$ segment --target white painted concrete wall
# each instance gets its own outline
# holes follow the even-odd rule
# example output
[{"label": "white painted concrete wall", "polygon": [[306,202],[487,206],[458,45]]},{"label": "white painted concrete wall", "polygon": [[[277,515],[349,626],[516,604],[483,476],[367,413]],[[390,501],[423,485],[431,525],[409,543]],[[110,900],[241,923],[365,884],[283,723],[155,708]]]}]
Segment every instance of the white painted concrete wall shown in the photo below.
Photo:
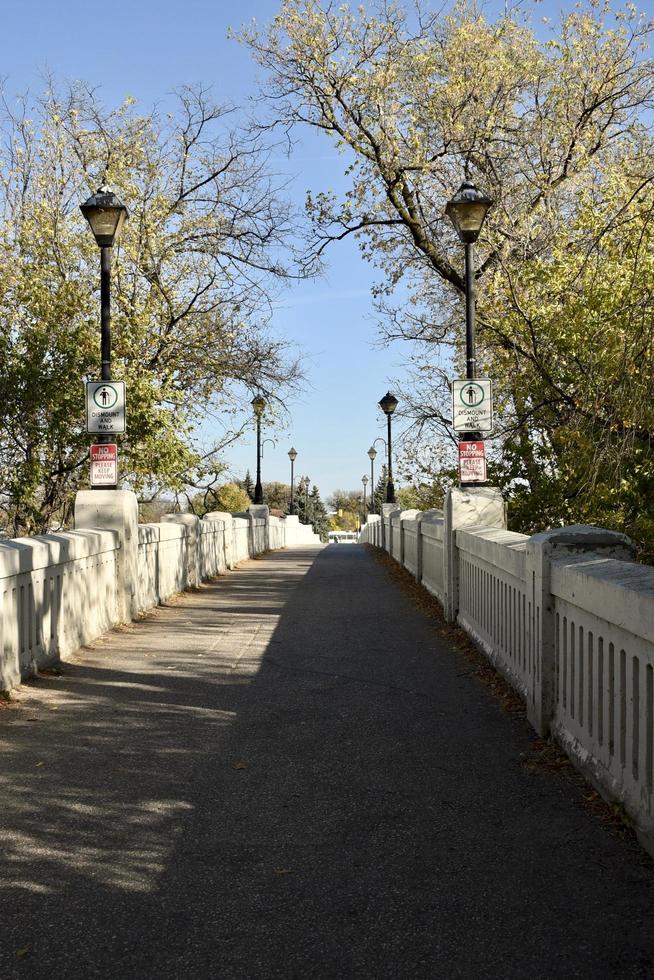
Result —
[{"label": "white painted concrete wall", "polygon": [[117,623],[116,571],[118,536],[116,531],[82,530],[72,532],[7,540],[0,544],[0,689],[10,689],[41,666],[45,666],[66,655]]},{"label": "white painted concrete wall", "polygon": [[[607,799],[622,802],[646,848],[654,855],[654,569],[633,563],[631,544],[624,535],[592,527],[573,527],[527,536],[506,531],[502,510],[490,494],[475,500],[466,491],[453,491],[444,511],[415,515],[394,510],[382,520],[371,518],[362,530],[361,540],[386,549],[441,601],[448,619],[457,621],[524,699],[532,726],[542,735],[551,732],[570,757]],[[488,526],[487,515],[494,515],[494,526]]]}]

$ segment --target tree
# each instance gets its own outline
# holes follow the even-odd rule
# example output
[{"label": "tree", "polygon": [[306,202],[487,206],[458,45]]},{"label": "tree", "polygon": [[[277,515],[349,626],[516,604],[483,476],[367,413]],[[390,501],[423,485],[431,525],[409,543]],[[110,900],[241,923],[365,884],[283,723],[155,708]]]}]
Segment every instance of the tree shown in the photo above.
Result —
[{"label": "tree", "polygon": [[290,485],[276,481],[264,482],[262,486],[265,503],[272,509],[280,510],[285,513],[288,511],[290,500]]},{"label": "tree", "polygon": [[383,464],[381,474],[379,478],[373,494],[372,504],[374,513],[381,514],[382,510],[382,504],[386,502],[387,482],[388,484],[387,468],[385,464]]},{"label": "tree", "polygon": [[210,493],[205,512],[216,511],[223,511],[229,513],[246,513],[250,505],[250,499],[244,489],[235,482],[228,482]]},{"label": "tree", "polygon": [[308,478],[306,477],[300,477],[297,481],[294,496],[294,507],[300,523],[305,524],[310,523],[311,510],[310,503],[307,508],[307,495],[305,491],[305,484]]},{"label": "tree", "polygon": [[243,480],[239,481],[239,484],[246,493],[251,503],[254,499],[254,483],[250,471],[248,469]]},{"label": "tree", "polygon": [[[228,422],[237,407],[237,390],[257,387],[284,395],[298,384],[298,366],[264,328],[271,294],[287,273],[279,261],[290,231],[289,213],[266,169],[262,142],[229,129],[229,110],[215,105],[203,89],[181,89],[174,112],[139,114],[131,98],[116,110],[106,110],[91,89],[76,83],[60,95],[52,85],[36,104],[20,103],[17,112],[4,100],[0,157],[0,364],[0,505],[9,534],[31,533],[68,520],[75,489],[86,484],[88,440],[85,430],[83,380],[99,377],[99,253],[78,206],[99,184],[107,182],[128,207],[130,216],[113,256],[112,301],[113,374],[127,383],[128,431],[120,445],[122,481],[149,500],[165,489],[177,493],[215,481],[215,462],[220,449],[239,434]],[[207,414],[220,413],[226,434],[214,444],[203,444],[194,431]]]},{"label": "tree", "polygon": [[327,501],[328,505],[337,512],[342,510],[357,513],[359,508],[358,501],[361,496],[361,490],[351,490],[347,491],[342,489],[336,489],[330,496]]},{"label": "tree", "polygon": [[321,499],[318,487],[314,485],[310,494],[310,508],[311,520],[314,533],[318,535],[321,541],[326,542],[328,539],[328,534],[330,527],[326,509]]},{"label": "tree", "polygon": [[[654,152],[651,136],[638,117],[652,108],[654,73],[645,49],[652,28],[631,4],[620,10],[581,0],[542,41],[517,5],[492,22],[466,4],[430,14],[419,2],[414,12],[381,1],[372,12],[308,0],[284,0],[280,14],[266,32],[246,31],[242,35],[268,73],[267,89],[273,109],[272,124],[311,126],[331,137],[343,153],[351,185],[342,200],[327,191],[307,199],[314,230],[310,255],[321,256],[329,243],[355,234],[366,258],[382,270],[377,292],[385,340],[411,340],[415,376],[403,396],[404,415],[413,421],[414,447],[441,439],[454,445],[447,380],[462,369],[462,249],[443,213],[445,204],[465,174],[495,199],[478,245],[478,357],[480,369],[496,380],[499,433],[493,472],[514,501],[513,520],[523,530],[582,519],[628,529],[644,547],[654,550],[654,475],[648,393],[654,380],[649,343],[653,309],[650,266]],[[391,295],[401,281],[409,289],[409,303],[394,304]]]}]

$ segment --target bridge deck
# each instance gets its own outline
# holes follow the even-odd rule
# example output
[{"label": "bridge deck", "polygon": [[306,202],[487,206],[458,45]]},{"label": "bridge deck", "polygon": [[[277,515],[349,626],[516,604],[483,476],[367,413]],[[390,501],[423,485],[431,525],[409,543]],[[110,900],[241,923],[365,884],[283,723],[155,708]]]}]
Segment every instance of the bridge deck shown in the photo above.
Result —
[{"label": "bridge deck", "polygon": [[3,766],[0,817],[0,976],[40,978],[221,978],[650,977],[654,970],[654,877],[650,860],[583,810],[574,784],[525,768],[532,738],[525,722],[504,713],[468,669],[361,546],[340,546],[271,554],[185,596],[138,624],[110,634],[65,665],[63,676],[44,678],[24,689],[18,706],[0,711]]}]

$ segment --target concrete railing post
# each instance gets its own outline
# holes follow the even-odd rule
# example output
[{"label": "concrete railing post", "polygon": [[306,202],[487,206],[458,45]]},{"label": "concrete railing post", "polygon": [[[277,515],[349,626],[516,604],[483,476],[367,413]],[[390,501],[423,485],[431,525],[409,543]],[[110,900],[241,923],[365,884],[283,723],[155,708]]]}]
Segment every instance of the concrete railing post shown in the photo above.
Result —
[{"label": "concrete railing post", "polygon": [[94,528],[118,531],[120,546],[116,564],[116,617],[119,622],[129,622],[137,616],[139,611],[138,590],[138,502],[136,496],[132,491],[122,490],[80,490],[75,497],[75,529]]},{"label": "concrete railing post", "polygon": [[[260,505],[253,504],[249,508],[249,512],[253,520],[265,520],[263,551],[270,551],[270,512],[268,506],[264,504]],[[260,553],[256,547],[255,541],[255,553]],[[254,525],[252,525],[253,531],[253,541],[254,539]]]},{"label": "concrete railing post", "polygon": [[423,546],[422,523],[424,512],[417,511],[415,519],[416,523],[416,580],[418,584],[422,584],[423,566]]},{"label": "concrete railing post", "polygon": [[401,510],[399,514],[400,551],[400,562],[403,567],[406,567],[405,560],[405,537],[406,533],[405,528],[405,521],[412,521],[416,519],[420,513],[420,511],[416,509],[408,509],[406,510]]},{"label": "concrete railing post", "polygon": [[223,539],[223,548],[224,560],[226,568],[230,569],[234,567],[233,550],[233,522],[232,515],[227,512],[210,512],[204,515],[205,520],[220,521],[224,524]]},{"label": "concrete railing post", "polygon": [[459,576],[458,557],[456,545],[456,532],[459,528],[478,526],[506,529],[506,508],[502,495],[498,489],[490,487],[472,487],[470,488],[455,488],[448,491],[444,503],[443,566],[443,576],[445,599],[444,607],[445,616],[448,622],[455,622],[458,613],[459,601]]},{"label": "concrete railing post", "polygon": [[384,503],[382,506],[382,511],[381,520],[382,524],[381,547],[392,555],[392,549],[391,545],[392,539],[392,529],[390,525],[390,515],[397,509],[397,505]]},{"label": "concrete railing post", "polygon": [[187,559],[186,579],[189,587],[197,587],[201,583],[200,560],[201,535],[200,518],[193,514],[167,514],[162,517],[162,523],[175,523],[183,525],[186,529]]},{"label": "concrete railing post", "polygon": [[634,546],[627,536],[621,533],[583,525],[577,525],[534,534],[527,542],[525,556],[527,592],[531,605],[527,642],[535,665],[527,706],[528,719],[539,735],[544,736],[548,734],[555,707],[555,656],[556,628],[553,597],[551,591],[551,569],[553,561],[575,553],[593,553],[620,560],[633,560]]}]

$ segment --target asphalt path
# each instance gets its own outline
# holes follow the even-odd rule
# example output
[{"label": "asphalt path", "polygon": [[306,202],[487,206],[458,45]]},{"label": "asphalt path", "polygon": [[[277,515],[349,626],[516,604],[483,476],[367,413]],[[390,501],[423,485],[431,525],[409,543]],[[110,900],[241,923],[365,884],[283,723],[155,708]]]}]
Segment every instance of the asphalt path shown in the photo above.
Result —
[{"label": "asphalt path", "polygon": [[533,751],[533,734],[523,719],[505,712],[433,626],[362,546],[341,545],[273,553],[169,603],[141,622],[112,632],[65,664],[62,675],[43,677],[21,689],[18,703],[0,711],[0,977],[58,980],[173,978],[483,978],[654,977],[654,873],[649,858],[584,808],[577,784],[554,774],[533,772],[524,762]]}]

